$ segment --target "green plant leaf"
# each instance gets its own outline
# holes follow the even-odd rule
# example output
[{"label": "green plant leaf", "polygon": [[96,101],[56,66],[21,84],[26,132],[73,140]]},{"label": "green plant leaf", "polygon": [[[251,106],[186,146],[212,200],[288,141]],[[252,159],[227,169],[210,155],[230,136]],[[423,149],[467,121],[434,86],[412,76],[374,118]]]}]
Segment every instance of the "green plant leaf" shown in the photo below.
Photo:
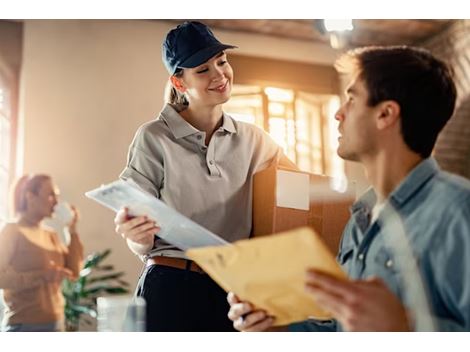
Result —
[{"label": "green plant leaf", "polygon": [[76,281],[64,280],[62,284],[62,291],[65,301],[64,313],[67,326],[78,326],[78,321],[81,315],[89,316],[96,319],[96,301],[99,296],[105,294],[109,295],[120,294],[124,294],[129,292],[126,287],[130,285],[120,278],[125,274],[122,272],[112,272],[105,275],[92,276],[93,273],[99,271],[110,271],[114,270],[113,265],[103,265],[102,262],[111,252],[110,248],[100,252],[95,252],[86,257],[83,268],[80,272],[79,278]]},{"label": "green plant leaf", "polygon": [[122,294],[127,293],[130,291],[126,289],[121,287],[112,287],[110,288],[105,289],[106,292],[112,294]]},{"label": "green plant leaf", "polygon": [[96,318],[97,317],[97,313],[95,308],[91,307],[82,305],[72,305],[68,308],[70,308],[70,310],[76,313],[82,314],[83,313],[88,315],[92,317],[92,318]]},{"label": "green plant leaf", "polygon": [[119,282],[118,283],[124,286],[129,286],[129,283],[123,280],[119,280],[121,279],[115,281]]},{"label": "green plant leaf", "polygon": [[92,267],[88,267],[83,269],[82,269],[79,274],[79,277],[85,277],[92,273]]},{"label": "green plant leaf", "polygon": [[123,273],[125,272],[119,272],[117,273],[99,276],[91,278],[88,279],[88,283],[91,284],[97,282],[115,279],[117,279],[125,274]]},{"label": "green plant leaf", "polygon": [[127,289],[119,286],[112,286],[107,284],[103,284],[94,287],[83,292],[86,296],[93,295],[104,292],[117,294],[120,293],[125,293],[129,292]]},{"label": "green plant leaf", "polygon": [[95,267],[110,254],[111,250],[109,249],[107,249],[101,252],[95,253],[94,253],[90,255],[86,258],[84,268]]}]

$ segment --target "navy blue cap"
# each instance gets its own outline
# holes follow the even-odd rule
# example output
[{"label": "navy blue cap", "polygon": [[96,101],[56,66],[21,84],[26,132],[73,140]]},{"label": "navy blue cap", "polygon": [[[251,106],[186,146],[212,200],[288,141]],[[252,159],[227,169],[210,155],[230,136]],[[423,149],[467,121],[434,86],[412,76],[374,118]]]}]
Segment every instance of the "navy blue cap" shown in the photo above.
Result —
[{"label": "navy blue cap", "polygon": [[189,21],[177,26],[168,33],[163,43],[162,54],[163,61],[170,75],[174,74],[178,68],[194,68],[204,63],[223,50],[236,48],[236,46],[223,44],[216,38],[208,26],[200,22],[194,21]]}]

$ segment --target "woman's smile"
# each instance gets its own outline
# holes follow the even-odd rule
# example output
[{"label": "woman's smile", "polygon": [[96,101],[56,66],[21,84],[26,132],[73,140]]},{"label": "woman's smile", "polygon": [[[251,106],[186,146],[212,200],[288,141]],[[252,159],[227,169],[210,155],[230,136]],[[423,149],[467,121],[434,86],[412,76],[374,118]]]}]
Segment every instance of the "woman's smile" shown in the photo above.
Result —
[{"label": "woman's smile", "polygon": [[226,91],[228,84],[229,80],[226,80],[226,82],[219,85],[213,88],[209,88],[210,91],[214,91],[220,93],[222,93]]}]

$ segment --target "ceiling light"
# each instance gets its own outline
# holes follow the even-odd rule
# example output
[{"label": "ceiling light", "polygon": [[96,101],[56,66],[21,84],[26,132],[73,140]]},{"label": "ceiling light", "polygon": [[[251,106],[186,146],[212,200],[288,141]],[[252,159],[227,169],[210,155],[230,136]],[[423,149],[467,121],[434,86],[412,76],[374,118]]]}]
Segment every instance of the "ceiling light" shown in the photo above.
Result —
[{"label": "ceiling light", "polygon": [[349,31],[353,30],[354,26],[353,27],[352,19],[324,19],[324,26],[327,32],[332,32],[345,31]]},{"label": "ceiling light", "polygon": [[335,49],[342,49],[347,47],[349,39],[351,32],[354,28],[353,21],[352,19],[324,19],[315,21],[315,26],[320,33],[327,36],[329,39],[331,47]]}]

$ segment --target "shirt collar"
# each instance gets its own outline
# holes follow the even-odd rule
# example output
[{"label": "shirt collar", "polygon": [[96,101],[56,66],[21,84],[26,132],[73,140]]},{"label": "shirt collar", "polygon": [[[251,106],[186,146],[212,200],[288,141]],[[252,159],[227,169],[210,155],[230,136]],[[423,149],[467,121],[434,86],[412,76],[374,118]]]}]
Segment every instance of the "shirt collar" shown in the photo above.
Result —
[{"label": "shirt collar", "polygon": [[[440,168],[435,159],[431,157],[429,157],[418,164],[398,186],[394,190],[389,197],[396,206],[398,208],[404,203],[432,177],[439,172]],[[369,211],[373,208],[377,201],[377,197],[374,189],[371,187],[364,192],[364,193],[351,207],[352,213],[362,209],[366,209]]]},{"label": "shirt collar", "polygon": [[160,116],[167,124],[170,130],[177,140],[178,139],[200,132],[200,131],[186,121],[182,117],[179,113],[183,108],[182,106],[174,106],[167,103],[161,112]]},{"label": "shirt collar", "polygon": [[440,167],[434,158],[429,157],[418,164],[408,175],[395,189],[392,193],[390,197],[393,202],[399,207],[409,199],[415,192],[419,190],[422,186],[426,182],[440,171]]},{"label": "shirt collar", "polygon": [[[170,130],[174,136],[178,139],[186,137],[193,134],[199,133],[200,131],[185,120],[178,112],[183,110],[183,106],[175,106],[168,104],[166,104],[160,115],[162,119],[166,122]],[[237,133],[237,131],[234,122],[230,116],[224,113],[223,114],[223,120],[221,128],[226,131],[230,133]]]},{"label": "shirt collar", "polygon": [[358,211],[359,210],[366,209],[369,211],[372,209],[375,204],[377,200],[377,197],[373,187],[369,187],[362,195],[351,207],[351,212],[354,213]]},{"label": "shirt collar", "polygon": [[223,122],[221,127],[226,131],[230,133],[237,133],[237,128],[236,130],[235,124],[232,118],[233,117],[231,117],[225,113],[223,113]]}]

